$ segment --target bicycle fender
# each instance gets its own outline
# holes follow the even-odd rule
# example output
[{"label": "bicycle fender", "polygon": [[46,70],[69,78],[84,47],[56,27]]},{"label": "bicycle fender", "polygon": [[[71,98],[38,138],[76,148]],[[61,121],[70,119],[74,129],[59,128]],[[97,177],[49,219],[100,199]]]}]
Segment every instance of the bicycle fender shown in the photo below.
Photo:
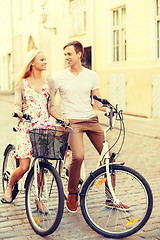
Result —
[{"label": "bicycle fender", "polygon": [[[34,174],[31,172],[34,172],[34,164],[29,171],[26,178],[24,186],[25,190],[27,185],[27,184],[30,179],[32,174]],[[47,165],[53,165],[50,163],[46,163],[48,164],[45,164],[45,165],[49,164]],[[39,162],[41,163],[39,164],[44,164],[44,163]]]},{"label": "bicycle fender", "polygon": [[12,147],[16,149],[15,145],[11,144],[8,144],[8,145],[5,150],[3,155],[6,156],[7,153],[9,148]]}]

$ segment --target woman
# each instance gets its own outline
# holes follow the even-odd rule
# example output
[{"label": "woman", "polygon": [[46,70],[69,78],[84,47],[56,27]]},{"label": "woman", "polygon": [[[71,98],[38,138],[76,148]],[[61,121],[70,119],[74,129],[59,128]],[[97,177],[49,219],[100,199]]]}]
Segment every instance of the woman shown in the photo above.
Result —
[{"label": "woman", "polygon": [[[19,79],[16,85],[15,92],[15,104],[16,108],[15,111],[18,115],[20,119],[23,117],[22,103],[28,104],[25,113],[29,114],[36,120],[42,122],[46,121],[50,115],[55,118],[59,118],[66,122],[67,120],[63,118],[55,111],[54,106],[54,97],[55,93],[54,84],[53,80],[49,78],[43,77],[43,73],[46,69],[46,64],[47,64],[45,56],[43,52],[39,50],[33,50],[28,53],[26,61]],[[20,180],[29,168],[32,154],[32,150],[30,141],[29,136],[29,130],[33,128],[30,123],[21,119],[21,122],[17,130],[17,153],[16,157],[20,159],[20,166],[15,170],[11,176],[10,180],[5,192],[4,196],[1,201],[4,203],[10,203],[13,201],[12,194],[12,189],[15,183]]]}]

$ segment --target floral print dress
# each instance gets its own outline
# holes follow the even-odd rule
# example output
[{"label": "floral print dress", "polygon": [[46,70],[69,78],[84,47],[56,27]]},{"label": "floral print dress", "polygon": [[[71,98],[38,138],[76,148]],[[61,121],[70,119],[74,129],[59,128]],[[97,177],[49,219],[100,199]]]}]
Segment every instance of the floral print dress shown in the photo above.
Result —
[{"label": "floral print dress", "polygon": [[29,135],[29,131],[33,129],[34,127],[34,122],[44,122],[48,120],[48,112],[47,108],[48,98],[49,97],[47,81],[48,80],[44,79],[44,84],[39,94],[34,89],[32,89],[26,79],[23,79],[24,83],[24,97],[25,101],[28,106],[28,109],[24,112],[27,114],[31,115],[34,120],[32,123],[30,123],[24,119],[23,118],[17,129],[17,155],[16,153],[17,158],[31,158],[32,154],[32,149],[30,140]]}]

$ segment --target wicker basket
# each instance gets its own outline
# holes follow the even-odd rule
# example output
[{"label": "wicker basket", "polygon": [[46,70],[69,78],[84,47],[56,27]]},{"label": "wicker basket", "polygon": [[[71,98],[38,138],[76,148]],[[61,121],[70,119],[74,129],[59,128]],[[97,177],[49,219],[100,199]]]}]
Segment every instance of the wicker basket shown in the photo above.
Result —
[{"label": "wicker basket", "polygon": [[64,158],[65,152],[67,148],[68,144],[68,132],[62,131],[55,129],[34,129],[29,132],[32,148],[33,157],[39,158],[60,160]]}]

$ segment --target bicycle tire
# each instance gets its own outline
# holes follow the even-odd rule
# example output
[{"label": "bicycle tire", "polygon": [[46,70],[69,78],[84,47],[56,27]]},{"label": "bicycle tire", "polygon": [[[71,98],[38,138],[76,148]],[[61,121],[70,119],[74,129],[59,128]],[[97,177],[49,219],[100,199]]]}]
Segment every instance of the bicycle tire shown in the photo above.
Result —
[{"label": "bicycle tire", "polygon": [[[42,201],[48,212],[48,213],[39,210],[36,204],[36,200],[37,200],[34,182],[34,168],[32,168],[30,172],[28,178],[27,176],[28,181],[26,184],[26,188],[25,203],[27,216],[30,223],[30,224],[35,232],[41,236],[46,236],[51,234],[56,230],[60,223],[63,215],[64,205],[64,195],[62,183],[60,178],[56,170],[51,164],[48,164],[41,162],[39,163],[41,175],[42,174],[44,174],[43,181],[43,186],[44,192],[43,189],[40,197],[39,195],[39,200]],[[46,184],[47,181],[47,186]]]},{"label": "bicycle tire", "polygon": [[5,192],[5,190],[9,182],[10,178],[11,175],[14,170],[16,169],[17,165],[17,160],[15,156],[15,153],[16,149],[14,145],[10,144],[6,147],[4,154],[4,157],[2,171],[2,180],[3,192]]},{"label": "bicycle tire", "polygon": [[131,235],[135,233],[141,229],[145,225],[149,218],[151,214],[153,206],[153,198],[151,189],[145,178],[136,171],[132,169],[125,166],[117,165],[113,165],[112,170],[115,177],[115,193],[117,198],[119,198],[122,203],[127,205],[131,207],[130,211],[121,211],[115,208],[110,208],[106,207],[105,203],[106,199],[105,188],[105,180],[107,183],[107,178],[104,178],[106,173],[106,168],[107,167],[103,166],[91,173],[83,185],[80,197],[81,210],[84,218],[88,224],[93,230],[102,235],[109,238],[123,238]]}]

